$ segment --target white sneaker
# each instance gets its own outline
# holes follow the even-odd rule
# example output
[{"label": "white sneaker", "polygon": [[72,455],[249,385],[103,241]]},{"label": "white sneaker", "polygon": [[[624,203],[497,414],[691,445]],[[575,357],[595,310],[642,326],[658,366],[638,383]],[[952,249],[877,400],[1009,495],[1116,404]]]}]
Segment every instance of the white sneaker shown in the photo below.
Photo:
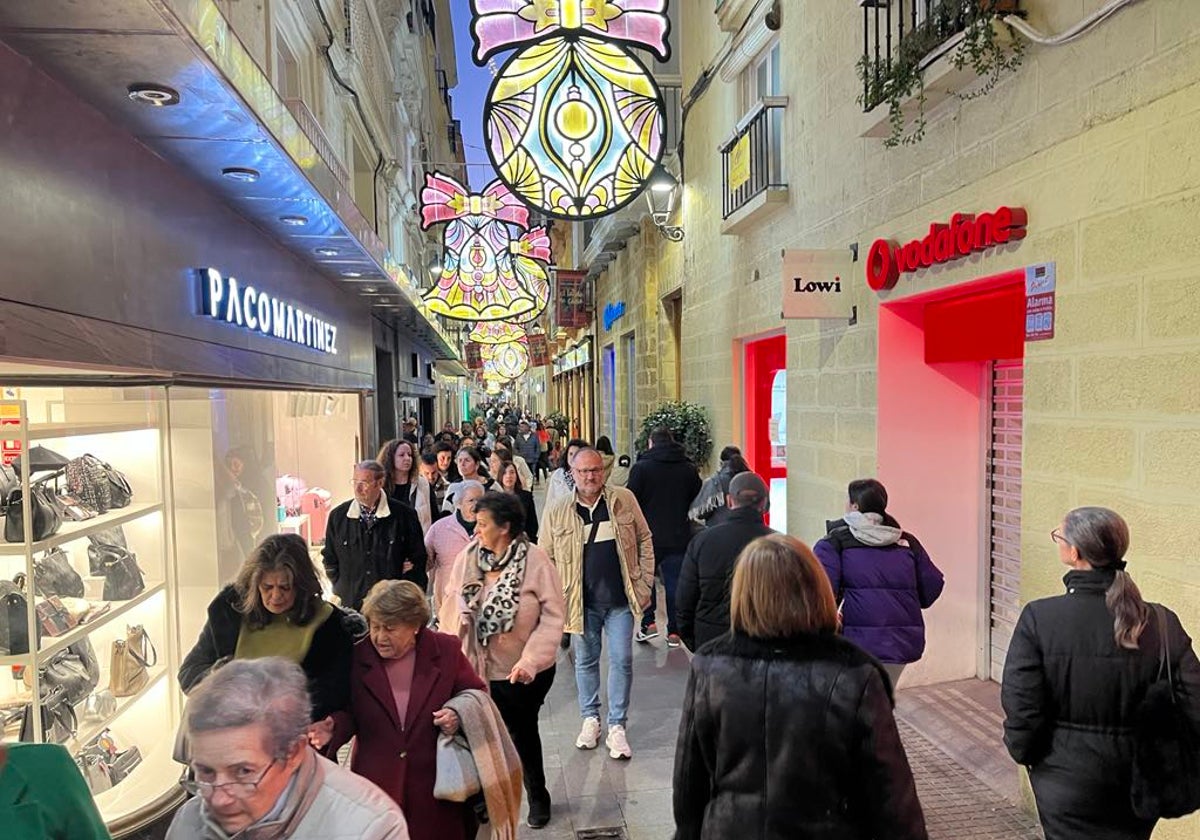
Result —
[{"label": "white sneaker", "polygon": [[627,760],[631,758],[632,753],[626,737],[625,727],[621,725],[610,725],[606,741],[606,745],[609,750],[610,757],[614,759],[623,759]]},{"label": "white sneaker", "polygon": [[576,741],[575,746],[579,749],[590,750],[596,748],[598,744],[601,730],[600,720],[595,717],[589,717],[584,719],[581,731]]}]

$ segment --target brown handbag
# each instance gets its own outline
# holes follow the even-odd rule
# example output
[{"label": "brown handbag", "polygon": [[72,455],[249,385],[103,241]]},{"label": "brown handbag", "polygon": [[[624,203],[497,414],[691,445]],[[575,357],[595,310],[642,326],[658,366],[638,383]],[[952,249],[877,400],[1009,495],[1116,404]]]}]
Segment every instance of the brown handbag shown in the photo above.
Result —
[{"label": "brown handbag", "polygon": [[110,690],[115,697],[127,697],[139,693],[147,684],[149,680],[148,668],[157,665],[157,654],[142,625],[127,626],[127,635],[125,640],[115,640],[112,645],[110,669]]}]

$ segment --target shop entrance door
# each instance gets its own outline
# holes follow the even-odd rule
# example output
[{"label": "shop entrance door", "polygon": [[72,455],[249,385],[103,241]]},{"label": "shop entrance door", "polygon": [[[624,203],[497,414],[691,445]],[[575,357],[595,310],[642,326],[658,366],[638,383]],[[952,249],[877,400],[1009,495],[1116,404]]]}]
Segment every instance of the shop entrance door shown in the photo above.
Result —
[{"label": "shop entrance door", "polygon": [[771,504],[769,524],[775,530],[786,532],[787,493],[786,420],[786,338],[783,334],[745,343],[745,454],[751,467],[768,482]]},{"label": "shop entrance door", "polygon": [[1019,590],[1020,576],[1022,414],[1023,410],[1023,363],[1020,359],[994,362],[991,372],[991,413],[987,484],[989,491],[989,631],[988,650],[990,679],[1001,681],[1007,651],[1020,610]]},{"label": "shop entrance door", "polygon": [[604,405],[601,429],[603,434],[610,436],[610,440],[615,446],[617,441],[616,370],[616,351],[613,343],[602,348],[601,355],[603,400]]}]

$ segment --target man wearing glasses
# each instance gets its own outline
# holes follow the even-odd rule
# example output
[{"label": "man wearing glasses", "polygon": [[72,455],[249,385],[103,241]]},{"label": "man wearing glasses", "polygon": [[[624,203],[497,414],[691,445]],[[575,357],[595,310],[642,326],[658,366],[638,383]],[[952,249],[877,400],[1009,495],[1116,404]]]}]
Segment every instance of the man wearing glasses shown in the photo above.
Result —
[{"label": "man wearing glasses", "polygon": [[605,637],[608,644],[609,675],[606,747],[614,760],[631,758],[626,729],[632,674],[632,646],[635,623],[651,601],[655,561],[650,530],[634,495],[626,488],[605,486],[603,458],[597,450],[586,446],[578,450],[571,464],[575,492],[557,498],[546,510],[539,543],[557,567],[562,579],[567,610],[564,632],[574,635],[575,670],[580,711],[584,724],[575,746],[586,751],[597,747],[600,735],[600,658]]},{"label": "man wearing glasses", "polygon": [[363,461],[356,465],[351,483],[355,497],[330,511],[322,557],[324,568],[343,607],[359,610],[366,594],[377,581],[389,579],[410,580],[425,590],[427,584],[426,553],[420,521],[412,507],[383,493],[384,469],[377,461]]},{"label": "man wearing glasses", "polygon": [[194,796],[178,810],[166,835],[169,840],[198,840],[217,837],[286,838],[301,840],[350,836],[360,840],[408,840],[406,820],[398,805],[373,783],[322,757],[307,744],[311,704],[304,672],[299,666],[278,656],[253,660],[235,660],[209,674],[189,696],[184,720],[190,747],[190,765],[194,778],[180,784]]}]

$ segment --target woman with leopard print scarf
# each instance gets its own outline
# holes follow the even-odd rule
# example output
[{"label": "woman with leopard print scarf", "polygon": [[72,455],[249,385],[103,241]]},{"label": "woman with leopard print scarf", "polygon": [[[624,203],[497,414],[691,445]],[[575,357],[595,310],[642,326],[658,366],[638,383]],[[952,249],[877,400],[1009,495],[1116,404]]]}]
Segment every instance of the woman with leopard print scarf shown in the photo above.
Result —
[{"label": "woman with leopard print scarf", "polygon": [[524,534],[524,508],[518,496],[489,491],[476,502],[475,536],[454,561],[439,613],[439,626],[443,632],[457,634],[478,674],[490,683],[490,693],[503,718],[523,764],[525,786],[529,802],[528,824],[534,828],[544,827],[550,820],[551,804],[546,784],[538,719],[539,711],[554,679],[556,657],[565,617],[565,606],[560,575],[543,550],[528,541]]}]

